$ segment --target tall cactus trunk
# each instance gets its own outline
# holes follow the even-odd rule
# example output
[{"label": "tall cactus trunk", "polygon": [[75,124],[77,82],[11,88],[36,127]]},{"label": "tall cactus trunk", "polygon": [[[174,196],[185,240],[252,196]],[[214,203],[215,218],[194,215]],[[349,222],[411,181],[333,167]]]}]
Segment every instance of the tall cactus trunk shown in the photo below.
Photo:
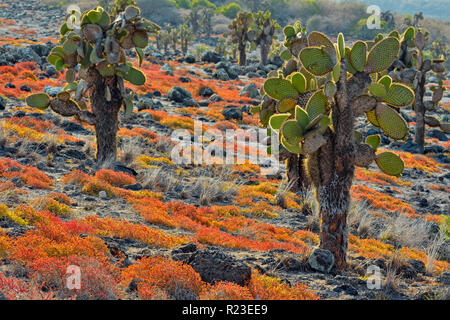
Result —
[{"label": "tall cactus trunk", "polygon": [[[91,72],[92,76],[91,81],[92,87],[90,93],[90,98],[92,109],[96,119],[95,125],[97,148],[97,153],[96,157],[98,166],[103,167],[116,161],[117,155],[117,134],[119,126],[119,113],[122,103],[122,96],[118,84],[117,77],[111,77],[103,79],[94,68]],[[110,87],[111,99],[109,102],[106,97],[106,86]]]},{"label": "tall cactus trunk", "polygon": [[415,142],[417,143],[420,153],[424,153],[425,126],[425,110],[423,100],[425,92],[425,75],[423,72],[419,78],[418,77],[418,82],[417,86],[415,90],[415,94],[414,109],[416,118],[415,135]]},{"label": "tall cactus trunk", "polygon": [[261,61],[263,65],[267,65],[268,59],[269,50],[270,46],[269,47],[266,43],[262,42],[260,46]]},{"label": "tall cactus trunk", "polygon": [[241,66],[245,66],[247,62],[246,61],[246,47],[244,43],[244,45],[240,44],[238,49],[239,53],[239,65]]},{"label": "tall cactus trunk", "polygon": [[354,117],[351,105],[352,99],[366,91],[371,80],[369,76],[363,73],[358,73],[347,83],[346,79],[347,69],[345,59],[341,63],[341,74],[337,86],[337,91],[335,95],[335,102],[332,106],[332,119],[334,131],[328,133],[326,143],[308,158],[308,172],[312,182],[316,187],[316,197],[319,203],[321,219],[320,232],[320,248],[331,251],[335,259],[335,269],[340,270],[346,269],[346,254],[348,245],[347,232],[347,219],[350,203],[350,193],[355,167],[355,147],[353,133]]},{"label": "tall cactus trunk", "polygon": [[309,177],[308,179],[306,171],[304,167],[304,163],[305,155],[301,154],[299,155],[295,154],[291,154],[286,161],[286,165],[287,171],[288,182],[291,186],[290,191],[297,193],[302,192],[306,192],[310,186]]}]

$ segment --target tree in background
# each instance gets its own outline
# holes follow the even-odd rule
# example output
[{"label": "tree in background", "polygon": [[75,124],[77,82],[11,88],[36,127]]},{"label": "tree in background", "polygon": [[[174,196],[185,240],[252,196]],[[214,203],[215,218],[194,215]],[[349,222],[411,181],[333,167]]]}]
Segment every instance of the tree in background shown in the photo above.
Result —
[{"label": "tree in background", "polygon": [[192,30],[194,34],[198,34],[200,29],[200,10],[197,6],[196,8],[192,8],[187,18],[187,20],[189,24],[192,28]]},{"label": "tree in background", "polygon": [[175,0],[175,4],[177,8],[187,9],[191,9],[192,5],[192,4],[191,0]]},{"label": "tree in background", "polygon": [[240,5],[234,2],[233,2],[231,3],[230,3],[226,6],[222,6],[219,10],[219,12],[230,19],[232,19],[236,18],[237,15],[242,9]]},{"label": "tree in background", "polygon": [[202,31],[207,35],[205,36],[210,37],[212,32],[212,18],[214,14],[214,11],[210,8],[203,8],[200,12],[200,19],[201,17],[200,24]]},{"label": "tree in background", "polygon": [[275,19],[271,19],[271,12],[269,11],[264,12],[260,11],[260,12],[253,14],[252,22],[250,30],[253,45],[260,47],[261,61],[265,66],[268,61],[268,57],[271,45],[272,45],[273,41],[278,38],[274,35],[276,31],[281,29],[281,28]]},{"label": "tree in background", "polygon": [[420,21],[424,19],[423,14],[424,13],[420,12],[414,15],[414,22],[413,26],[418,28]]},{"label": "tree in background", "polygon": [[381,13],[381,17],[380,17],[382,21],[386,22],[388,28],[391,29],[395,28],[395,19],[393,14],[388,10]]},{"label": "tree in background", "polygon": [[252,35],[249,31],[253,18],[253,15],[248,12],[244,11],[239,13],[237,17],[234,19],[229,27],[230,30],[231,42],[236,44],[239,55],[239,66],[246,66],[246,53],[247,43],[253,39]]},{"label": "tree in background", "polygon": [[180,42],[181,48],[183,55],[186,55],[188,51],[189,47],[189,46],[194,38],[193,35],[192,29],[185,23],[180,26],[179,29]]}]

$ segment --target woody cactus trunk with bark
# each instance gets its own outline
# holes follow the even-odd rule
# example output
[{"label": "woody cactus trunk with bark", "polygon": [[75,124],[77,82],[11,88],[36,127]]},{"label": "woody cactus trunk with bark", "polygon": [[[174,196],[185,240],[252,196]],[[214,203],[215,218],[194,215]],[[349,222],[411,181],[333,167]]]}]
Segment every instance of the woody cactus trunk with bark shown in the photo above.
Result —
[{"label": "woody cactus trunk with bark", "polygon": [[400,44],[397,38],[391,37],[369,42],[356,41],[351,48],[345,46],[343,34],[339,34],[336,45],[321,32],[311,32],[307,38],[297,36],[301,27],[284,29],[285,34],[289,36],[286,42],[293,47],[285,56],[294,51],[294,58],[290,58],[277,76],[267,79],[263,87],[265,95],[259,111],[261,121],[277,132],[281,143],[289,152],[304,155],[308,176],[315,189],[316,198],[319,204],[321,218],[320,235],[320,247],[329,251],[334,255],[336,269],[341,270],[346,268],[347,236],[347,218],[350,202],[350,194],[355,166],[367,167],[374,161],[385,174],[400,176],[404,167],[403,161],[396,154],[389,152],[376,153],[381,140],[379,135],[367,136],[363,143],[362,134],[354,130],[355,117],[365,116],[369,122],[380,128],[385,135],[396,140],[403,140],[408,134],[407,123],[393,107],[406,107],[414,102],[414,93],[409,87],[392,81],[386,70],[398,56]]},{"label": "woody cactus trunk with bark", "polygon": [[[420,153],[424,153],[425,135],[425,125],[432,127],[437,127],[446,133],[450,133],[450,123],[441,121],[435,117],[426,115],[430,112],[436,111],[446,89],[443,84],[443,80],[445,80],[445,59],[427,59],[424,55],[424,51],[429,33],[419,28],[408,27],[402,35],[395,33],[391,33],[391,36],[398,38],[401,42],[401,51],[400,58],[394,62],[392,66],[393,70],[388,74],[394,79],[412,87],[415,93],[415,99],[413,105],[413,109],[416,115],[415,136],[415,141],[418,147]],[[437,80],[437,83],[431,86],[432,96],[430,100],[425,101],[426,86],[427,74],[433,73]]]},{"label": "woody cactus trunk with bark", "polygon": [[127,114],[131,114],[133,107],[133,93],[125,88],[124,80],[136,86],[143,85],[146,81],[145,75],[128,61],[124,50],[135,49],[140,65],[144,58],[143,48],[147,46],[150,33],[157,33],[159,28],[156,24],[140,17],[140,10],[134,6],[128,6],[116,16],[109,15],[101,6],[83,13],[74,11],[68,16],[68,20],[62,24],[60,31],[61,37],[58,45],[54,47],[47,58],[48,62],[54,65],[58,71],[65,70],[67,85],[54,99],[44,93],[33,94],[27,97],[26,101],[28,105],[44,111],[48,108],[64,117],[74,117],[95,127],[97,144],[97,163],[101,167],[111,164],[117,159],[117,133],[119,125],[119,112],[122,106]]},{"label": "woody cactus trunk with bark", "polygon": [[239,56],[239,66],[245,66],[247,62],[246,51],[247,43],[250,42],[249,33],[249,29],[252,22],[253,17],[251,13],[247,12],[239,12],[238,16],[233,20],[231,24],[228,28],[230,29],[231,42],[237,45],[237,48]]},{"label": "woody cactus trunk with bark", "polygon": [[[294,43],[306,43],[306,28],[302,27],[299,20],[293,25],[289,25],[284,28],[283,32],[285,36],[284,49],[280,55],[285,62],[281,70],[273,71],[268,74],[268,78],[277,78],[282,74],[290,78],[294,77],[295,80],[298,76],[295,73],[300,62],[296,56],[298,56],[298,46]],[[279,149],[280,151],[278,155],[279,160],[285,161],[287,178],[290,191],[297,193],[305,193],[311,186],[304,164],[305,155],[296,151],[299,151],[285,143],[286,141],[282,140]],[[260,113],[260,121],[263,126],[272,128],[277,126],[275,122],[269,123],[270,118],[274,113],[278,113],[282,114],[295,106],[296,102],[287,98],[282,101],[277,101],[268,95],[264,95],[264,88],[262,88],[262,94],[264,97],[260,105],[250,109],[254,113]],[[303,99],[307,99],[302,103],[304,104],[311,93],[311,86],[307,85],[304,90],[300,89],[304,94]],[[270,146],[267,152],[271,153]],[[278,120],[273,118],[272,121]]]}]

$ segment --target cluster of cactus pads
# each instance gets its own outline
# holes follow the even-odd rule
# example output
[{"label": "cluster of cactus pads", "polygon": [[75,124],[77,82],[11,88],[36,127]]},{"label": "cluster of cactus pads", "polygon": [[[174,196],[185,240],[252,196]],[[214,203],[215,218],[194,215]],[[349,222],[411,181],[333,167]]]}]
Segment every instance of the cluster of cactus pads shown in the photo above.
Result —
[{"label": "cluster of cactus pads", "polygon": [[[396,38],[401,42],[401,51],[398,59],[393,64],[389,75],[394,79],[412,87],[415,93],[415,100],[413,106],[416,116],[416,129],[415,140],[419,147],[420,152],[424,152],[425,123],[431,127],[437,127],[446,133],[450,133],[450,123],[446,122],[442,122],[437,118],[430,116],[426,116],[426,111],[433,111],[437,108],[445,90],[443,84],[445,67],[444,66],[445,61],[442,59],[436,59],[432,60],[424,58],[424,51],[428,36],[428,32],[419,28],[415,28],[411,26],[401,35],[397,32],[393,32],[389,35]],[[427,73],[433,72],[438,80],[437,84],[430,87],[433,92],[431,100],[424,101],[426,78]]]},{"label": "cluster of cactus pads", "polygon": [[[58,71],[65,70],[67,84],[62,91],[53,99],[44,93],[29,95],[26,100],[28,105],[44,110],[50,107],[55,112],[65,117],[75,116],[80,120],[96,126],[97,142],[97,160],[116,159],[116,136],[118,124],[117,116],[122,105],[127,113],[131,113],[133,108],[133,93],[126,90],[124,80],[136,85],[142,85],[147,81],[144,74],[127,61],[126,50],[134,49],[141,65],[144,58],[144,49],[147,45],[149,40],[149,34],[158,32],[160,28],[156,24],[141,17],[139,8],[132,6],[127,6],[123,11],[113,10],[119,12],[116,16],[111,15],[101,7],[81,13],[74,10],[60,28],[60,44],[53,48],[47,58],[48,62],[54,65]],[[91,103],[91,111],[89,111],[87,102]],[[127,1],[119,1],[121,5]],[[85,97],[89,92],[89,100]]]},{"label": "cluster of cactus pads", "polygon": [[[356,41],[351,48],[344,46],[343,34],[339,35],[337,44],[333,44],[329,38],[320,32],[311,32],[306,38],[304,29],[299,23],[284,28],[286,49],[281,55],[286,61],[283,69],[270,74],[262,89],[264,96],[261,104],[252,111],[259,112],[261,124],[279,133],[281,145],[291,153],[302,154],[314,154],[326,141],[325,134],[333,131],[332,110],[331,106],[337,93],[341,74],[341,61],[345,57],[347,72],[345,76],[348,89],[359,84],[347,78],[357,74],[364,75],[366,81],[370,81],[366,90],[356,95],[349,94],[353,117],[365,115],[374,126],[379,127],[386,136],[396,140],[404,140],[408,134],[408,124],[395,109],[411,105],[414,100],[414,92],[404,84],[394,82],[387,73],[387,69],[397,57],[400,45],[399,41],[393,37],[388,37],[371,42]],[[353,131],[357,150],[354,164],[366,167],[374,160],[383,172],[397,176],[403,171],[403,164],[400,158],[394,154],[385,152],[375,155],[380,139],[379,135],[369,136],[363,143],[361,133]],[[352,125],[348,130],[354,130]]]},{"label": "cluster of cactus pads", "polygon": [[254,50],[259,45],[261,52],[261,62],[267,65],[268,57],[273,40],[278,38],[274,35],[277,30],[281,29],[276,20],[272,19],[270,11],[253,13],[243,11],[238,13],[237,17],[232,22],[229,26],[231,39],[230,42],[236,46],[239,53],[239,65],[243,66],[246,65],[246,51],[247,43],[251,43],[250,44]]},{"label": "cluster of cactus pads", "polygon": [[228,27],[230,30],[231,43],[236,44],[239,54],[239,65],[243,66],[246,65],[246,47],[248,42],[252,40],[254,35],[248,32],[253,18],[251,13],[247,12],[241,11]]},{"label": "cluster of cactus pads", "polygon": [[[49,107],[55,112],[63,116],[75,116],[79,115],[83,118],[82,111],[88,108],[83,98],[89,87],[89,68],[95,68],[102,77],[118,77],[125,108],[128,112],[132,112],[132,96],[125,91],[123,79],[135,85],[143,85],[146,80],[145,75],[126,60],[125,50],[134,48],[141,64],[144,58],[143,48],[147,47],[149,34],[160,30],[157,25],[140,17],[140,10],[133,6],[128,6],[114,21],[102,7],[98,7],[83,14],[81,20],[81,25],[79,29],[70,29],[66,21],[60,28],[61,37],[59,41],[61,45],[54,47],[47,58],[48,62],[54,65],[58,71],[65,69],[67,84],[62,92],[60,92],[54,100],[44,93],[30,95],[26,100],[28,105],[44,110]],[[112,88],[106,87],[105,91],[106,99],[110,101]]]},{"label": "cluster of cactus pads", "polygon": [[265,66],[268,61],[268,57],[271,46],[273,42],[278,37],[274,35],[276,31],[281,29],[277,21],[271,18],[271,12],[269,11],[264,12],[260,11],[260,12],[253,14],[253,19],[251,36],[253,39],[253,43],[255,47],[260,46],[261,57],[261,61]]},{"label": "cluster of cactus pads", "polygon": [[326,35],[314,31],[307,34],[299,22],[284,28],[286,50],[281,55],[286,60],[281,70],[271,72],[261,89],[262,101],[260,105],[253,108],[252,112],[259,113],[261,124],[278,133],[279,143],[291,154],[303,155],[307,175],[314,187],[319,206],[321,218],[320,235],[320,247],[332,252],[337,270],[346,268],[347,235],[347,216],[350,204],[350,191],[356,166],[368,167],[374,161],[384,173],[399,177],[405,167],[399,155],[389,152],[376,153],[382,138],[378,135],[367,136],[364,141],[361,133],[354,129],[356,117],[365,116],[369,122],[378,127],[387,136],[396,140],[404,140],[408,134],[407,123],[396,109],[411,105],[414,101],[414,92],[406,85],[395,82],[388,74],[388,69],[398,57],[400,50],[400,41],[395,37],[389,36],[366,42],[357,41],[350,47],[346,47],[342,32],[337,36],[337,43],[333,43]]}]

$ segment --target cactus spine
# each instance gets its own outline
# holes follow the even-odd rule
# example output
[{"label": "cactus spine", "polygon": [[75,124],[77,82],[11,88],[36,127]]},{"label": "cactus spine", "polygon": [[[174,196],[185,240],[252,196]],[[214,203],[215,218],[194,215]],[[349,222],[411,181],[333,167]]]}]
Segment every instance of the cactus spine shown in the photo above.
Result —
[{"label": "cactus spine", "polygon": [[[99,166],[109,165],[116,160],[117,152],[117,133],[119,125],[118,115],[122,105],[127,114],[132,112],[133,106],[133,94],[125,89],[124,80],[136,85],[143,85],[146,80],[145,75],[126,60],[125,50],[134,48],[141,64],[144,58],[143,49],[147,46],[149,34],[158,32],[160,27],[148,20],[141,18],[139,9],[134,6],[126,6],[122,12],[122,6],[114,8],[113,12],[120,12],[115,16],[111,16],[101,7],[84,12],[81,16],[81,25],[77,28],[71,29],[67,23],[63,23],[60,30],[61,35],[60,44],[52,49],[47,59],[59,71],[65,69],[67,85],[54,99],[43,93],[34,94],[27,97],[26,101],[31,106],[44,110],[48,108],[63,116],[74,116],[80,120],[95,126],[97,145],[97,161]],[[117,1],[116,4],[123,5],[127,1]],[[88,99],[90,103],[90,111],[87,104]],[[84,97],[88,95],[89,99]]]}]

